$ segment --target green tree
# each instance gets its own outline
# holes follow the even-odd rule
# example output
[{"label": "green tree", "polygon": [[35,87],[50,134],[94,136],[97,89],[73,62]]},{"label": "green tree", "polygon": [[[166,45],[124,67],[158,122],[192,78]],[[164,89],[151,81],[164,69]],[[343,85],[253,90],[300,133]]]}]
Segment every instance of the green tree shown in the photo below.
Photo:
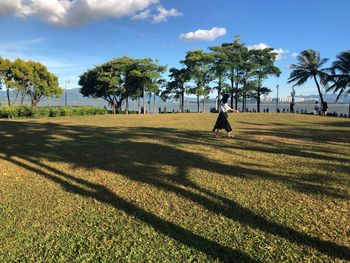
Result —
[{"label": "green tree", "polygon": [[332,67],[328,70],[330,73],[328,79],[326,80],[332,84],[328,86],[327,91],[333,91],[334,93],[338,93],[337,100],[343,95],[347,94],[348,96],[350,93],[350,50],[349,50],[342,52],[338,55],[337,56],[336,61],[332,62]]},{"label": "green tree", "polygon": [[186,83],[190,80],[190,76],[188,71],[185,69],[180,69],[172,68],[168,71],[170,72],[169,78],[170,76],[170,81],[169,81],[163,94],[163,97],[166,99],[171,97],[171,94],[175,99],[180,100],[180,108],[181,112],[184,112],[184,99],[186,91]]},{"label": "green tree", "polygon": [[231,87],[230,91],[231,99],[231,108],[233,108],[233,102],[235,99],[235,109],[237,109],[238,105],[239,89],[239,85],[240,81],[239,72],[242,66],[243,61],[243,54],[248,52],[248,50],[244,43],[241,43],[240,36],[236,36],[232,43],[226,43],[222,44],[222,49],[225,54],[227,64],[228,72],[228,77],[230,81]]},{"label": "green tree", "polygon": [[266,48],[264,49],[253,49],[248,52],[252,53],[250,54],[252,63],[254,63],[254,74],[258,82],[257,90],[256,94],[257,102],[257,112],[260,112],[260,104],[262,92],[261,91],[263,83],[264,80],[268,78],[268,76],[279,76],[281,72],[280,72],[279,68],[274,65],[274,63],[276,59],[276,55],[277,55],[272,48]]},{"label": "green tree", "polygon": [[[200,96],[204,96],[204,101],[205,103],[205,97],[207,93],[207,88],[209,84],[213,79],[213,75],[211,69],[211,64],[213,61],[213,57],[211,54],[203,52],[202,50],[195,50],[193,51],[188,51],[186,55],[185,60],[181,61],[186,67],[187,72],[188,72],[190,77],[196,84],[194,88],[189,89],[189,92],[197,96],[197,111],[200,112]],[[206,110],[203,103],[203,112]]]},{"label": "green tree", "polygon": [[321,68],[329,59],[321,59],[319,52],[314,50],[308,49],[309,50],[302,51],[297,57],[298,64],[293,64],[289,67],[293,70],[292,71],[288,80],[288,83],[294,83],[293,87],[294,86],[300,86],[304,84],[310,78],[314,79],[321,102],[321,105],[323,105],[323,95],[321,89],[320,84],[325,83],[327,76],[326,72]]},{"label": "green tree", "polygon": [[28,64],[31,69],[31,73],[29,82],[28,94],[31,100],[32,106],[37,106],[40,101],[43,97],[49,97],[54,96],[58,99],[63,93],[63,89],[59,87],[58,78],[54,74],[50,73],[44,65],[38,62],[29,61]]},{"label": "green tree", "polygon": [[57,76],[49,72],[45,66],[38,62],[28,61],[28,62],[18,59],[13,62],[6,59],[0,59],[0,76],[2,85],[5,85],[7,90],[8,105],[11,105],[10,90],[14,90],[16,94],[15,100],[13,102],[15,102],[19,94],[21,94],[21,105],[27,93],[30,97],[32,106],[37,106],[41,99],[44,97],[54,96],[59,97],[63,94],[63,89],[59,87]]},{"label": "green tree", "polygon": [[224,87],[226,78],[227,78],[228,62],[228,58],[223,46],[213,46],[208,48],[214,53],[212,53],[213,59],[212,70],[214,79],[217,79],[217,85],[218,86],[214,87],[217,91],[217,97],[216,110],[218,110],[219,104],[221,100],[221,94]]},{"label": "green tree", "polygon": [[0,57],[0,89],[2,89],[2,87],[6,87],[7,96],[8,102],[8,106],[12,105],[11,104],[10,91],[10,85],[8,85],[9,83],[12,79],[10,72],[10,68],[12,64],[10,60],[6,59],[4,59]]},{"label": "green tree", "polygon": [[147,58],[145,59],[139,59],[134,61],[132,69],[129,73],[130,74],[131,86],[132,84],[137,88],[135,89],[138,99],[138,110],[140,114],[140,97],[143,96],[143,103],[144,115],[146,112],[146,101],[145,97],[146,95],[146,91],[151,89],[155,84],[162,76],[162,73],[166,70],[166,66],[158,65],[158,61]]},{"label": "green tree", "polygon": [[26,95],[27,94],[31,84],[31,78],[33,74],[33,70],[30,65],[30,62],[24,62],[26,61],[20,59],[16,59],[11,65],[9,69],[12,80],[12,84],[11,86],[14,90],[16,95],[13,102],[14,104],[20,94],[20,104],[23,105],[24,99]]},{"label": "green tree", "polygon": [[101,98],[108,102],[109,105],[112,106],[114,113],[121,110],[122,103],[126,99],[126,111],[128,111],[128,98],[135,93],[133,83],[128,80],[131,70],[132,72],[135,60],[127,57],[121,57],[123,58],[114,59],[87,71],[80,76],[79,84],[81,87],[80,91],[83,96],[97,98]]}]

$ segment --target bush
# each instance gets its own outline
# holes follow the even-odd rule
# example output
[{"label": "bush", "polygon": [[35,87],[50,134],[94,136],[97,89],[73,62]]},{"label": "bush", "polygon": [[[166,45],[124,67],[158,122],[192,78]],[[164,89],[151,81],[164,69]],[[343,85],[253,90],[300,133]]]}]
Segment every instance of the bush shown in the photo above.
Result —
[{"label": "bush", "polygon": [[21,106],[0,106],[0,118],[28,118],[49,117],[68,116],[89,115],[106,114],[107,112],[105,109],[96,107],[43,107]]}]

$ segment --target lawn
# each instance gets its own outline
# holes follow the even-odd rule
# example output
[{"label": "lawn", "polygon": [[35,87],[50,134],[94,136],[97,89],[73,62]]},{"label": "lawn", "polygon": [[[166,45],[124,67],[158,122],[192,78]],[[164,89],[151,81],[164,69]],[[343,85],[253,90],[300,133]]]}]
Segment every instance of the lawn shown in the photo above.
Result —
[{"label": "lawn", "polygon": [[234,130],[234,140],[223,137],[216,139],[210,131],[216,119],[216,114],[168,114],[140,116],[132,115],[70,117],[0,121],[0,262],[22,261],[45,262],[145,262],[319,262],[350,261],[350,120],[316,116],[277,114],[246,114],[242,113],[229,116]]}]

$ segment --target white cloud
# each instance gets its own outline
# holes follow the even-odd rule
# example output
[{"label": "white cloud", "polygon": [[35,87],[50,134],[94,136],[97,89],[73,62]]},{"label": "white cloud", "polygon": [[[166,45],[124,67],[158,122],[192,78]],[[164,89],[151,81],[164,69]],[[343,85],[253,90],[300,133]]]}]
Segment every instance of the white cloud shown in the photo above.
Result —
[{"label": "white cloud", "polygon": [[[277,54],[276,59],[276,60],[280,60],[284,58],[283,55],[284,54],[288,54],[289,52],[289,50],[285,50],[285,49],[280,48],[278,49],[274,49],[273,52]],[[260,50],[268,48],[270,48],[270,46],[264,43],[259,43],[259,44],[248,46],[248,49],[256,49]]]},{"label": "white cloud", "polygon": [[175,17],[182,16],[183,14],[174,8],[168,10],[161,6],[160,6],[157,8],[158,14],[152,16],[152,18],[153,22],[158,23],[167,21],[168,17]]},{"label": "white cloud", "polygon": [[145,20],[149,18],[150,16],[150,11],[151,10],[147,9],[143,11],[138,14],[133,16],[132,19],[135,20]]},{"label": "white cloud", "polygon": [[294,53],[293,52],[292,57],[296,57],[300,54],[297,53]]},{"label": "white cloud", "polygon": [[10,14],[15,12],[16,10],[20,8],[21,4],[21,0],[2,0],[0,3],[0,15],[6,14]]},{"label": "white cloud", "polygon": [[[24,18],[33,16],[38,17],[46,22],[56,25],[63,26],[71,26],[84,24],[92,20],[104,19],[109,17],[114,18],[133,16],[134,19],[145,19],[151,16],[149,8],[158,4],[157,14],[152,15],[152,21],[157,22],[161,22],[166,21],[168,17],[178,16],[182,15],[182,13],[173,8],[168,10],[159,5],[161,0],[0,0],[0,15],[11,14]],[[137,12],[142,12],[137,15],[136,16]]]},{"label": "white cloud", "polygon": [[201,29],[194,31],[186,33],[180,35],[180,40],[191,41],[212,41],[221,36],[227,35],[226,34],[226,28],[218,27],[213,27],[213,28],[209,30],[205,30]]},{"label": "white cloud", "polygon": [[157,13],[154,13],[152,14],[150,9],[147,9],[137,14],[132,17],[133,20],[149,20],[155,23],[165,22],[167,21],[169,17],[176,17],[181,16],[184,14],[173,8],[168,10],[161,6],[158,6],[157,9]]}]

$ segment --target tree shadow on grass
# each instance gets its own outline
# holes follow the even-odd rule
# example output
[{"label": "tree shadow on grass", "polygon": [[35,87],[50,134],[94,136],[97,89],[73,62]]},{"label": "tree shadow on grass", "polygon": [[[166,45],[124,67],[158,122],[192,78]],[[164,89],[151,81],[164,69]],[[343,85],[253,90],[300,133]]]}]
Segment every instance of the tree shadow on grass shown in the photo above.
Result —
[{"label": "tree shadow on grass", "polygon": [[[141,142],[137,140],[141,138],[173,141],[183,137],[195,144],[202,132],[187,132],[166,128],[151,129],[145,128],[106,128],[86,126],[72,126],[48,123],[41,124],[37,123],[2,122],[2,134],[5,138],[1,143],[0,154],[4,155],[6,160],[23,167],[59,184],[67,191],[97,200],[121,210],[152,226],[155,230],[188,246],[199,250],[214,258],[224,261],[255,261],[251,257],[241,251],[223,246],[216,242],[197,235],[186,229],[165,220],[135,205],[120,197],[101,184],[96,184],[60,171],[43,163],[40,159],[45,158],[53,162],[66,162],[78,167],[91,168],[96,168],[119,174],[127,178],[153,186],[168,192],[172,192],[200,205],[209,211],[218,214],[273,235],[279,236],[297,244],[311,247],[332,257],[350,260],[349,248],[311,236],[267,219],[242,206],[236,202],[213,192],[198,185],[188,178],[189,168],[197,168],[227,176],[233,176],[248,179],[271,177],[269,173],[259,170],[231,165],[220,164],[200,155],[188,152],[171,145],[152,142]],[[176,168],[176,172],[171,176],[167,176],[156,167],[160,165],[169,165]],[[17,157],[28,161],[39,169],[17,160]],[[45,173],[41,168],[50,171]],[[142,169],[136,164],[142,164]]]}]

